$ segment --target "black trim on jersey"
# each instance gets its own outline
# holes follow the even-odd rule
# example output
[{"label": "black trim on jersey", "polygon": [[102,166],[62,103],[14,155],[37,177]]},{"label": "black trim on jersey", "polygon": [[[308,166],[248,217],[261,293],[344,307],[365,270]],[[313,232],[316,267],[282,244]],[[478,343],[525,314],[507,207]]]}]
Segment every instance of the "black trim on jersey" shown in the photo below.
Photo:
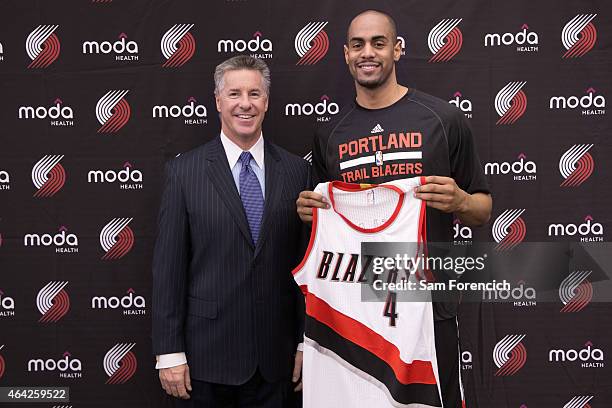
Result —
[{"label": "black trim on jersey", "polygon": [[437,384],[403,384],[399,382],[390,366],[385,362],[367,350],[344,338],[326,325],[307,315],[306,316],[305,336],[313,340],[323,347],[333,352],[347,363],[375,378],[386,387],[394,400],[402,404],[418,403],[436,407],[441,407]]}]

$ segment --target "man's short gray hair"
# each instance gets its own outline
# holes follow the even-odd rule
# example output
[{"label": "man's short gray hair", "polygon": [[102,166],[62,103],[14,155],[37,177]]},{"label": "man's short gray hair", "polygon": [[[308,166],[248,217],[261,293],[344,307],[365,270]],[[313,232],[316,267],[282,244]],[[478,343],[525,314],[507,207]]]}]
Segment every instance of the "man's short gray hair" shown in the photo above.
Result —
[{"label": "man's short gray hair", "polygon": [[262,76],[264,89],[266,95],[269,95],[269,91],[271,83],[269,67],[267,65],[263,60],[252,57],[248,55],[239,55],[228,59],[216,66],[214,74],[215,89],[214,91],[215,95],[218,95],[223,87],[223,80],[225,72],[236,70],[254,70],[259,71]]}]

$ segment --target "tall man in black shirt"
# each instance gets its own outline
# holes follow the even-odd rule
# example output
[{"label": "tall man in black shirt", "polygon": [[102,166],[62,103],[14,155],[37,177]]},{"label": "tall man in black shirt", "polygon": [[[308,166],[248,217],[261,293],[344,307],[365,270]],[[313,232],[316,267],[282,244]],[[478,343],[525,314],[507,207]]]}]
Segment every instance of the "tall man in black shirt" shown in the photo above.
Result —
[{"label": "tall man in black shirt", "polygon": [[[462,113],[447,102],[397,83],[395,65],[402,53],[394,19],[385,13],[369,9],[356,16],[350,23],[344,48],[345,60],[355,81],[356,100],[337,115],[334,120],[316,131],[312,152],[313,184],[334,180],[358,183],[380,183],[407,177],[426,176],[426,183],[415,191],[415,195],[426,202],[428,242],[452,242],[452,218],[453,214],[464,224],[472,226],[482,225],[490,219],[492,202],[470,129]],[[460,408],[462,404],[459,376],[459,360],[456,315],[456,302],[434,304],[436,348],[442,397],[445,408]],[[330,208],[320,194],[304,190],[297,201],[299,217],[308,224],[312,221],[312,207]]]}]

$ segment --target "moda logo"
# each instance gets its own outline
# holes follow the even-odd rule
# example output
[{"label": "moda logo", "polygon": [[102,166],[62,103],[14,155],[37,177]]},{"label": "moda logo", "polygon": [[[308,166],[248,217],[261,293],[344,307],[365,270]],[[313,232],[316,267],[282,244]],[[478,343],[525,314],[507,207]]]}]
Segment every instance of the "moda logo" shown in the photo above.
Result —
[{"label": "moda logo", "polygon": [[591,302],[593,293],[593,288],[591,283],[588,278],[592,271],[573,271],[561,283],[559,289],[559,297],[564,306],[559,310],[563,313],[572,313],[581,311],[583,309]]},{"label": "moda logo", "polygon": [[522,342],[526,335],[522,334],[518,335],[507,335],[495,345],[493,352],[493,360],[498,369],[494,375],[497,376],[510,376],[516,374],[525,364],[527,356],[527,352],[525,347]]},{"label": "moda logo", "polygon": [[0,190],[10,190],[10,176],[8,172],[4,170],[0,170]]},{"label": "moda logo", "polygon": [[74,113],[71,107],[67,106],[62,106],[63,102],[60,98],[56,98],[50,107],[40,106],[36,107],[30,106],[20,106],[18,109],[18,119],[50,119],[50,126],[74,126]]},{"label": "moda logo", "polygon": [[472,229],[468,226],[462,224],[458,218],[454,218],[453,223],[453,244],[456,245],[469,246],[473,244],[473,233]]},{"label": "moda logo", "polygon": [[524,240],[526,233],[526,226],[524,220],[520,217],[525,211],[525,209],[507,209],[500,214],[496,219],[493,225],[492,230],[493,237],[497,244],[496,249],[499,251],[511,250]]},{"label": "moda logo", "polygon": [[60,42],[55,32],[59,27],[59,25],[39,25],[27,36],[25,44],[26,53],[32,61],[28,66],[28,68],[46,68],[59,58],[60,50]]},{"label": "moda logo", "polygon": [[119,39],[113,42],[109,41],[104,41],[100,42],[96,41],[84,41],[82,45],[82,54],[115,54],[115,61],[138,61],[139,55],[138,44],[134,41],[127,41],[128,35],[122,32],[118,37]]},{"label": "moda logo", "polygon": [[572,223],[568,224],[562,224],[558,223],[554,224],[549,224],[548,229],[548,237],[568,236],[573,237],[579,234],[580,242],[604,242],[604,229],[602,224],[598,222],[593,222],[593,216],[588,215],[584,218],[584,222],[577,225]]},{"label": "moda logo", "polygon": [[113,296],[109,297],[101,296],[96,296],[92,297],[91,304],[91,309],[123,309],[123,315],[146,315],[146,302],[144,297],[140,295],[136,295],[134,289],[130,288],[126,292],[127,294],[123,296]]},{"label": "moda logo", "polygon": [[137,367],[137,360],[135,354],[131,351],[136,344],[137,343],[118,343],[106,352],[103,361],[103,365],[106,375],[109,377],[105,383],[108,384],[121,384],[125,383],[132,378],[136,371]]},{"label": "moda logo", "polygon": [[51,281],[41,289],[37,294],[36,303],[38,309],[42,316],[38,321],[42,323],[53,323],[58,321],[68,313],[70,306],[70,302],[68,294],[64,289],[68,284],[68,281]]},{"label": "moda logo", "polygon": [[49,197],[53,196],[64,186],[66,179],[66,171],[60,163],[64,156],[65,155],[44,155],[38,162],[34,164],[31,174],[33,183],[37,190],[33,196],[36,197]]},{"label": "moda logo", "polygon": [[591,144],[576,144],[567,150],[561,157],[559,163],[559,170],[564,180],[560,185],[562,187],[577,187],[583,184],[592,174],[594,170],[594,160],[588,151],[595,145]]},{"label": "moda logo", "polygon": [[[4,375],[6,366],[5,361],[2,355],[0,353],[0,378],[1,380]],[[4,348],[4,344],[0,345],[0,351]]]},{"label": "moda logo", "polygon": [[192,58],[195,52],[196,46],[195,38],[193,36],[189,31],[194,27],[194,24],[176,24],[163,34],[161,41],[161,51],[166,60],[162,65],[162,67],[174,68],[182,66]]},{"label": "moda logo", "polygon": [[107,253],[100,259],[105,260],[110,260],[119,259],[126,255],[132,248],[134,243],[134,233],[128,225],[134,218],[114,218],[104,226],[100,234],[100,242],[102,249]]},{"label": "moda logo", "polygon": [[297,65],[313,65],[317,63],[327,54],[329,47],[329,39],[327,34],[323,29],[329,22],[308,22],[297,34],[294,41],[295,50],[300,58],[296,64]]},{"label": "moda logo", "polygon": [[443,19],[430,30],[428,37],[428,45],[430,50],[433,55],[429,61],[435,63],[449,61],[459,52],[462,46],[463,38],[462,33],[458,26],[463,19],[460,18],[456,19]]},{"label": "moda logo", "polygon": [[593,396],[575,396],[562,407],[564,408],[592,408],[590,404],[589,403],[593,398]]},{"label": "moda logo", "polygon": [[514,181],[535,181],[537,178],[537,167],[535,162],[530,160],[526,160],[527,158],[526,154],[520,153],[515,161],[511,162],[486,162],[484,168],[486,175],[494,175],[494,176],[511,174]]},{"label": "moda logo", "polygon": [[130,118],[131,114],[131,109],[129,104],[124,97],[128,94],[129,90],[110,90],[103,96],[99,100],[96,105],[96,116],[99,122],[102,126],[98,129],[97,133],[114,133],[123,128]]},{"label": "moda logo", "polygon": [[581,368],[602,368],[605,366],[603,349],[593,348],[593,344],[591,341],[587,341],[584,348],[579,350],[571,349],[564,350],[562,349],[551,349],[549,352],[549,362],[573,362],[580,361]]},{"label": "moda logo", "polygon": [[30,359],[28,362],[28,372],[54,372],[59,371],[59,378],[82,378],[82,362],[77,358],[72,357],[70,352],[66,351],[62,356],[62,358],[56,360],[52,358],[44,359],[40,358],[36,359]]},{"label": "moda logo", "polygon": [[260,31],[257,31],[252,35],[252,39],[248,40],[240,39],[236,40],[224,39],[219,40],[217,46],[218,53],[250,52],[252,57],[262,59],[268,59],[273,57],[272,50],[273,46],[271,40],[264,38],[262,39],[263,35]]},{"label": "moda logo", "polygon": [[118,184],[119,188],[125,190],[137,190],[143,188],[143,175],[141,171],[132,169],[131,163],[125,162],[122,169],[117,171],[113,170],[91,170],[88,172],[87,179],[88,183],[114,183]]},{"label": "moda logo", "polygon": [[453,94],[454,99],[449,100],[448,102],[453,105],[460,109],[464,114],[466,118],[471,119],[472,117],[472,104],[471,100],[463,97],[462,92],[458,91]]},{"label": "moda logo", "polygon": [[45,247],[55,246],[55,253],[78,253],[78,237],[74,234],[67,234],[68,229],[64,226],[61,226],[58,233],[53,234],[24,234],[24,246],[47,246]]},{"label": "moda logo", "polygon": [[539,40],[537,32],[529,31],[529,27],[527,24],[523,24],[520,31],[516,33],[512,33],[508,32],[504,33],[489,33],[484,36],[484,47],[507,46],[516,46],[516,51],[521,52],[538,52],[538,46]]},{"label": "moda logo", "polygon": [[201,104],[197,104],[197,99],[192,96],[187,99],[187,104],[182,106],[178,105],[155,105],[152,109],[152,114],[153,118],[183,118],[185,125],[203,125],[207,124],[207,108]]},{"label": "moda logo", "polygon": [[512,287],[508,290],[499,290],[483,291],[482,296],[483,301],[496,302],[512,302],[514,307],[530,307],[537,306],[536,293],[535,288],[526,285],[526,282],[521,280],[517,285]]},{"label": "moda logo", "polygon": [[15,317],[15,302],[13,297],[7,296],[0,288],[0,317]]},{"label": "moda logo", "polygon": [[527,98],[522,89],[526,84],[526,82],[510,82],[497,93],[495,100],[495,108],[497,113],[500,117],[496,123],[496,125],[507,125],[515,123],[525,112],[527,105]]},{"label": "moda logo", "polygon": [[334,102],[330,102],[330,98],[326,95],[322,95],[319,102],[315,104],[309,103],[300,104],[296,103],[290,103],[285,105],[285,116],[311,116],[315,115],[317,118],[317,122],[327,122],[331,120],[331,116],[336,114],[341,110],[338,104]]},{"label": "moda logo", "polygon": [[597,39],[597,31],[592,21],[598,14],[578,14],[567,23],[562,30],[561,37],[562,43],[565,49],[567,50],[562,57],[563,59],[572,58],[577,58],[583,56],[593,48]]},{"label": "moda logo", "polygon": [[473,366],[472,364],[473,362],[472,353],[468,351],[462,351],[460,356],[461,358],[461,369],[464,370],[472,370]]},{"label": "moda logo", "polygon": [[550,98],[549,105],[549,109],[580,109],[583,116],[598,115],[605,115],[606,100],[603,95],[592,96],[597,92],[594,88],[590,87],[585,91],[587,94],[580,97],[576,96],[562,97],[564,96],[554,96]]}]

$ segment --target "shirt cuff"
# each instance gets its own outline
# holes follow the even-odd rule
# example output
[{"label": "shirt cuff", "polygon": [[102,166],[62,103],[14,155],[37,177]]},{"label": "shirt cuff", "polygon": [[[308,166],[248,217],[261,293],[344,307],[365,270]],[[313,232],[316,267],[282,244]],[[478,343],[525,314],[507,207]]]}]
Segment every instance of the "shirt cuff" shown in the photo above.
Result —
[{"label": "shirt cuff", "polygon": [[184,352],[179,352],[177,353],[173,353],[160,355],[156,356],[157,362],[155,368],[158,369],[174,367],[182,364],[186,364],[187,362],[186,356]]},{"label": "shirt cuff", "polygon": [[303,352],[304,343],[302,342],[298,344],[297,347],[297,351]]}]

